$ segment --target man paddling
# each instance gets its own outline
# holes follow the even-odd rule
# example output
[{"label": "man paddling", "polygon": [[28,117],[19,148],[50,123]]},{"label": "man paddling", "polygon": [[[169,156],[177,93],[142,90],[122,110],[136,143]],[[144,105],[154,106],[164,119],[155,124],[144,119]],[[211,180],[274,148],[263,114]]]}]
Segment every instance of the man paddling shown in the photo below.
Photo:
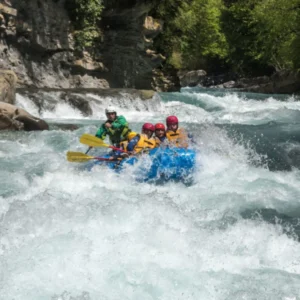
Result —
[{"label": "man paddling", "polygon": [[131,130],[128,125],[128,123],[125,118],[124,116],[117,116],[117,112],[116,109],[110,106],[110,107],[106,108],[105,111],[107,119],[101,126],[96,133],[96,137],[100,138],[100,139],[104,140],[106,136],[109,136],[110,143],[114,146],[119,148],[121,142],[126,140],[128,135],[129,134]]}]

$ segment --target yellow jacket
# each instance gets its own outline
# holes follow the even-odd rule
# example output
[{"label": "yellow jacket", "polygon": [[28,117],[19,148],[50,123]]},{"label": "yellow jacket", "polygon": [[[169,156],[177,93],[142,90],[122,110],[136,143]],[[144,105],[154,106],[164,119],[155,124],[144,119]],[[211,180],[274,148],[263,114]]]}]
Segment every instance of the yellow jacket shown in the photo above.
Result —
[{"label": "yellow jacket", "polygon": [[140,138],[136,145],[135,144],[134,151],[137,153],[142,152],[140,151],[152,149],[156,147],[156,141],[152,138],[149,139],[146,134],[140,134]]},{"label": "yellow jacket", "polygon": [[168,130],[166,133],[166,136],[168,140],[170,145],[176,147],[183,148],[187,148],[189,144],[188,141],[188,136],[185,130],[181,128],[178,128],[175,132],[173,131]]}]

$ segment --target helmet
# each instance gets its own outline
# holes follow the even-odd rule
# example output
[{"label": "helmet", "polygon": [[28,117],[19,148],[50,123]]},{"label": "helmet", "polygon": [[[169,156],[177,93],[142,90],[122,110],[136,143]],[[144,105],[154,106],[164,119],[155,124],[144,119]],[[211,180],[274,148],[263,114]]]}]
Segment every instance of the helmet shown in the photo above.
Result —
[{"label": "helmet", "polygon": [[127,137],[128,138],[128,142],[129,141],[134,138],[137,134],[136,132],[130,132]]},{"label": "helmet", "polygon": [[160,123],[156,123],[158,124],[155,124],[155,130],[160,129],[164,130],[165,132],[165,128],[164,124]]},{"label": "helmet", "polygon": [[155,131],[155,128],[153,124],[150,123],[146,123],[142,126],[142,130],[149,130],[153,132]]},{"label": "helmet", "polygon": [[109,106],[109,107],[105,109],[105,113],[107,114],[110,113],[117,113],[116,110],[113,106]]},{"label": "helmet", "polygon": [[166,121],[167,125],[176,124],[178,124],[178,118],[175,116],[170,116],[166,118]]}]

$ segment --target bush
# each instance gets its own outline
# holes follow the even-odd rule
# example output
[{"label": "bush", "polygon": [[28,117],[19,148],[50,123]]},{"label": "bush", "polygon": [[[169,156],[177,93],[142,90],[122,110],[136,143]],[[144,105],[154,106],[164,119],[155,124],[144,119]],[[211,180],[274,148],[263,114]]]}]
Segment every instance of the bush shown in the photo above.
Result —
[{"label": "bush", "polygon": [[159,50],[169,54],[167,62],[176,68],[186,68],[190,69],[201,68],[209,69],[212,64],[219,60],[224,60],[227,55],[228,47],[226,39],[221,29],[220,18],[223,6],[222,0],[170,0],[168,1],[161,1],[157,8],[157,17],[163,18],[165,22],[164,31],[160,40],[156,44]]},{"label": "bush", "polygon": [[66,8],[68,11],[75,30],[74,34],[75,42],[75,47],[80,50],[84,50],[85,48],[89,48],[95,46],[101,35],[101,30],[97,25],[101,18],[101,14],[104,8],[101,0],[66,0]]}]

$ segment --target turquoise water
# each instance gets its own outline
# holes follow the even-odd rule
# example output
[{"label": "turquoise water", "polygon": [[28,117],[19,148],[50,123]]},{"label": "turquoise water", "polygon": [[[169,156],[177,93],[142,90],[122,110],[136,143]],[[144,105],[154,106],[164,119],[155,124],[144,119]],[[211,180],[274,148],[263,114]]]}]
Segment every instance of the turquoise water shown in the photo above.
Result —
[{"label": "turquoise water", "polygon": [[[66,104],[57,102],[50,110],[45,98],[45,106],[40,115],[50,123],[50,132],[0,132],[0,299],[37,300],[160,299],[193,299],[197,300],[224,299],[279,299],[284,300],[299,299],[300,281],[300,246],[299,242],[300,194],[299,182],[300,140],[299,121],[300,103],[292,96],[266,96],[260,99],[235,93],[200,90],[183,90],[182,93],[159,94],[149,102],[94,98],[92,118],[86,118]],[[198,163],[202,167],[196,172],[194,185],[188,187],[179,183],[169,183],[163,186],[134,182],[134,167],[119,175],[108,169],[99,167],[90,172],[80,171],[79,165],[66,162],[65,154],[68,150],[84,152],[87,148],[79,143],[80,134],[93,133],[104,119],[104,107],[111,102],[118,106],[121,113],[128,118],[132,128],[138,131],[144,121],[159,122],[170,114],[176,114],[184,127],[194,135],[197,143]],[[18,104],[37,116],[38,110],[29,99],[18,94]],[[73,131],[60,129],[59,124],[75,124],[79,128]]]}]

